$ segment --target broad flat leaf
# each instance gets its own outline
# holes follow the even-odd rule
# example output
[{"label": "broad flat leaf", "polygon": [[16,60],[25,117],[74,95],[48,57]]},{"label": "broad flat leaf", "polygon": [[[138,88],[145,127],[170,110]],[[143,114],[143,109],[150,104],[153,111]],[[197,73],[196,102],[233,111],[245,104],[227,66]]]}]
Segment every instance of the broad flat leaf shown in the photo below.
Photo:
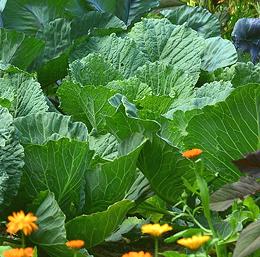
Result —
[{"label": "broad flat leaf", "polygon": [[78,84],[74,84],[70,82],[65,82],[58,88],[58,95],[61,101],[61,107],[64,111],[66,113],[72,116],[74,120],[81,121],[85,123],[89,128],[89,129],[93,128],[98,131],[102,130],[104,128],[105,116],[112,115],[116,110],[109,104],[108,99],[116,93],[104,87],[96,87],[90,86],[82,87]]},{"label": "broad flat leaf", "polygon": [[145,141],[142,136],[137,134],[128,141],[123,147],[123,151],[124,155],[117,158],[112,161],[108,161],[104,163],[98,164],[96,166],[92,171],[92,169],[87,173],[86,178],[85,190],[86,196],[85,213],[92,213],[105,210],[108,206],[112,204],[125,198],[126,194],[129,190],[137,177],[137,159]]},{"label": "broad flat leaf", "polygon": [[245,173],[251,176],[258,178],[260,178],[260,151],[258,151],[256,152],[247,154],[243,159],[235,160],[233,160],[233,163],[237,166],[240,171]]},{"label": "broad flat leaf", "polygon": [[120,1],[114,0],[109,1],[103,0],[86,0],[90,3],[91,3],[94,8],[100,11],[113,13],[115,15],[123,21],[128,25],[129,25],[135,20],[139,18],[141,18],[142,14],[144,14],[148,12],[153,8],[159,5],[159,1],[157,0],[118,0]]},{"label": "broad flat leaf", "polygon": [[129,34],[129,37],[133,38],[140,50],[148,56],[150,61],[160,61],[167,64],[172,64],[177,69],[185,70],[186,72],[195,76],[194,80],[196,80],[200,71],[201,63],[201,56],[204,49],[204,39],[198,36],[196,32],[184,25],[180,26],[174,26],[166,19],[144,19],[133,27]]},{"label": "broad flat leaf", "polygon": [[72,38],[77,38],[81,36],[87,35],[91,33],[106,34],[110,34],[113,32],[121,31],[126,29],[126,26],[123,21],[122,21],[118,18],[110,13],[106,13],[95,11],[90,11],[82,15],[78,15],[73,19],[72,24]]},{"label": "broad flat leaf", "polygon": [[89,136],[88,140],[90,149],[95,151],[95,155],[93,156],[97,155],[103,159],[106,160],[111,160],[115,159],[118,155],[118,142],[116,138],[112,134],[108,133],[104,135],[93,135]]},{"label": "broad flat leaf", "polygon": [[48,110],[48,106],[44,95],[41,88],[40,84],[33,78],[24,73],[16,73],[11,75],[6,74],[3,78],[0,78],[0,99],[8,101],[8,107],[11,113],[12,112],[14,117],[18,117],[25,116],[30,114],[46,112]]},{"label": "broad flat leaf", "polygon": [[48,0],[17,0],[13,1],[7,1],[7,3],[3,13],[3,17],[5,28],[11,29],[24,32],[27,34],[35,35],[37,31],[42,29],[51,21],[58,17],[62,17],[64,10],[63,8],[64,4],[64,0],[54,0],[56,1]]},{"label": "broad flat leaf", "polygon": [[189,110],[200,109],[208,105],[213,105],[219,102],[223,101],[230,95],[233,90],[232,84],[229,81],[225,82],[221,81],[219,82],[215,82],[207,83],[202,86],[199,88],[197,88],[186,97],[182,96],[174,101],[168,112],[164,115],[171,118],[174,113],[178,110],[187,111]]},{"label": "broad flat leaf", "polygon": [[97,53],[93,53],[79,60],[76,60],[69,65],[69,75],[71,80],[75,83],[79,83],[83,86],[88,85],[92,85],[97,86],[101,85],[105,86],[109,82],[115,80],[119,80],[123,78],[119,71],[114,68],[111,63],[107,62],[101,55]]},{"label": "broad flat leaf", "polygon": [[[44,251],[49,254],[48,255],[48,256],[53,257],[58,257],[56,256],[65,257],[75,257],[75,250],[69,248],[64,244],[52,244],[54,245],[49,245],[46,247],[44,247]],[[76,250],[77,253],[76,254],[77,257],[85,257],[89,255],[87,255],[82,253]]]},{"label": "broad flat leaf", "polygon": [[242,231],[238,240],[236,244],[235,251],[234,249],[233,257],[244,257],[248,256],[253,253],[257,250],[260,249],[260,233],[259,235],[260,227],[260,220],[258,220],[250,224]]},{"label": "broad flat leaf", "polygon": [[43,245],[47,248],[47,245],[60,244],[67,242],[66,238],[65,221],[65,216],[61,210],[55,198],[53,193],[48,193],[41,203],[39,205],[35,214],[37,218],[37,223],[39,228],[29,238],[36,244]]},{"label": "broad flat leaf", "polygon": [[152,93],[152,89],[146,84],[141,82],[141,80],[135,77],[132,77],[126,80],[116,80],[109,83],[108,83],[106,87],[107,87],[114,90],[123,95],[126,96],[129,101],[133,101],[139,99],[143,99],[145,96],[153,94]]},{"label": "broad flat leaf", "polygon": [[127,138],[134,133],[140,133],[144,135],[144,136],[148,138],[152,137],[154,133],[158,132],[160,128],[160,126],[157,122],[150,120],[141,119],[132,117],[129,117],[121,107],[117,112],[117,113],[110,117],[106,117],[106,123],[108,131],[116,137],[119,141],[119,142]]},{"label": "broad flat leaf", "polygon": [[139,162],[139,168],[148,179],[153,190],[163,199],[167,201],[172,203],[176,201],[183,192],[185,188],[182,178],[183,177],[191,183],[195,182],[195,176],[191,175],[194,171],[193,163],[189,160],[181,156],[177,148],[172,146],[162,139],[157,136],[154,136],[153,140],[146,142],[140,155]]},{"label": "broad flat leaf", "polygon": [[185,5],[179,7],[177,7],[170,10],[164,10],[160,13],[170,20],[173,24],[180,25],[186,23],[188,27],[190,27],[206,38],[215,37],[215,36],[219,36],[221,35],[220,30],[220,23],[217,17],[209,12],[207,9],[200,7],[193,7]]},{"label": "broad flat leaf", "polygon": [[[217,174],[217,178],[214,182],[216,186],[221,186],[225,183],[236,181],[240,176],[241,174],[232,163],[232,160],[238,159],[242,156],[247,153],[256,151],[259,147],[259,121],[260,101],[259,103],[260,90],[259,85],[248,85],[248,86],[235,89],[225,101],[219,103],[214,106],[208,106],[203,108],[201,114],[192,118],[188,125],[187,130],[188,135],[185,137],[184,141],[186,149],[193,148],[201,148],[204,152],[204,161],[207,168],[213,174]],[[250,99],[250,101],[245,101],[245,99]]]},{"label": "broad flat leaf", "polygon": [[5,207],[9,205],[11,201],[17,194],[18,189],[20,185],[20,180],[22,173],[22,169],[24,165],[24,149],[19,143],[15,135],[15,129],[12,123],[13,119],[8,110],[0,107],[0,188],[1,186],[0,195],[0,206]]},{"label": "broad flat leaf", "polygon": [[82,58],[86,56],[92,52],[97,52],[101,54],[106,60],[112,64],[114,68],[118,70],[126,79],[134,75],[138,67],[143,65],[149,60],[137,47],[134,40],[127,38],[129,37],[121,38],[117,37],[114,33],[111,36],[103,37],[102,38],[92,37],[88,39],[82,43],[78,45],[72,53],[71,59],[73,60]]},{"label": "broad flat leaf", "polygon": [[[160,255],[167,257],[195,257],[194,255],[188,255],[180,253],[176,251],[166,251],[164,252]],[[197,257],[205,257],[205,255],[203,256],[199,256],[197,253],[196,256]]]},{"label": "broad flat leaf", "polygon": [[168,96],[149,95],[144,98],[137,101],[136,102],[137,105],[140,110],[139,113],[139,117],[141,118],[153,120],[160,120],[161,116],[162,115],[167,112],[174,101],[174,99]]},{"label": "broad flat leaf", "polygon": [[184,71],[179,69],[176,69],[174,65],[169,65],[158,62],[153,63],[148,63],[138,69],[136,76],[143,82],[150,86],[154,95],[169,95],[175,98],[186,98],[191,95],[193,87],[197,82],[195,78]]},{"label": "broad flat leaf", "polygon": [[227,184],[222,187],[214,193],[211,195],[210,204],[210,208],[215,211],[223,211],[230,207],[232,205],[235,200],[247,198],[246,197],[260,191],[260,184],[256,182],[255,178],[251,177],[241,177],[239,181],[231,184]]},{"label": "broad flat leaf", "polygon": [[[71,44],[71,40],[70,36],[71,30],[71,23],[64,19],[60,18],[54,20],[50,22],[41,30],[37,31],[36,37],[41,39],[45,42],[45,46],[43,54],[39,57],[33,67],[38,70],[39,76],[39,81],[43,81],[45,84],[49,84],[57,80],[62,78],[66,75],[66,71],[68,64],[68,54],[66,51]],[[48,61],[56,62],[56,65],[48,65]]]},{"label": "broad flat leaf", "polygon": [[206,45],[205,48],[202,59],[202,69],[210,72],[216,70],[220,68],[226,67],[236,63],[237,59],[237,53],[235,48],[231,41],[229,41],[220,37],[213,37],[215,38],[210,38],[205,40]]},{"label": "broad flat leaf", "polygon": [[67,223],[66,226],[67,236],[69,240],[75,239],[79,239],[84,240],[88,249],[101,243],[116,230],[118,226],[122,223],[127,213],[133,206],[133,202],[126,200],[118,202],[108,208],[106,211],[94,213],[89,215],[83,215],[75,218]]},{"label": "broad flat leaf", "polygon": [[93,152],[89,150],[88,144],[89,143],[66,139],[61,139],[58,141],[50,141],[43,145],[25,145],[25,162],[23,180],[23,189],[25,192],[24,198],[33,199],[41,191],[49,190],[55,194],[55,197],[61,208],[66,214],[69,210],[69,207],[73,204],[77,205],[79,202],[80,192],[85,174],[92,158]]},{"label": "broad flat leaf", "polygon": [[72,139],[80,141],[86,141],[88,133],[87,128],[83,123],[79,122],[72,122],[71,117],[51,112],[47,112],[45,113],[38,113],[15,119],[14,124],[17,129],[18,136],[21,143],[26,144],[44,144],[48,141],[53,140],[58,140],[63,137]]},{"label": "broad flat leaf", "polygon": [[44,45],[43,41],[39,39],[34,38],[25,36],[25,34],[14,31],[4,29],[0,29],[0,59],[2,63],[7,64],[12,64],[22,69],[27,69],[36,58],[42,52]]}]

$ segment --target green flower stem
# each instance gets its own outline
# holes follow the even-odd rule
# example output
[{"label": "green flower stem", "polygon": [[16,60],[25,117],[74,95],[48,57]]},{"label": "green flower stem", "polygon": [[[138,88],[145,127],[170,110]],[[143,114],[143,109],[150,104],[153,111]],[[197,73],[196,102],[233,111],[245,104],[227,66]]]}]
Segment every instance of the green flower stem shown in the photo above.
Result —
[{"label": "green flower stem", "polygon": [[154,237],[154,257],[158,257],[159,242],[158,237]]},{"label": "green flower stem", "polygon": [[25,236],[23,232],[22,233],[22,239],[21,237],[22,248],[25,248]]}]

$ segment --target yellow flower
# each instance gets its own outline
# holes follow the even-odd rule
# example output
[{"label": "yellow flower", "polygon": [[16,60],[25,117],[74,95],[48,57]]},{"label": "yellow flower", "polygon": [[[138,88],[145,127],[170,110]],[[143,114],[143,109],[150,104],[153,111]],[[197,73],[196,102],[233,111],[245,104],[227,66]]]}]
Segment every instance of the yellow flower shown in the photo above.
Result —
[{"label": "yellow flower", "polygon": [[9,223],[7,225],[7,232],[11,234],[16,234],[21,229],[26,236],[31,234],[33,231],[38,229],[38,227],[35,223],[36,220],[37,222],[37,217],[32,214],[33,213],[28,213],[26,216],[23,211],[22,211],[15,213],[15,212],[11,215],[13,216],[8,216]]},{"label": "yellow flower", "polygon": [[33,249],[31,248],[14,248],[16,249],[11,249],[3,252],[3,256],[6,257],[32,257],[33,255]]},{"label": "yellow flower", "polygon": [[69,248],[78,249],[82,248],[85,244],[86,243],[82,240],[72,240],[67,242],[66,243],[66,244]]},{"label": "yellow flower", "polygon": [[183,156],[187,158],[194,158],[200,155],[203,151],[200,149],[193,149],[186,151],[182,153],[182,157]]},{"label": "yellow flower", "polygon": [[164,233],[172,230],[172,227],[167,224],[162,225],[162,226],[159,224],[144,224],[141,229],[143,234],[149,234],[155,237],[159,237],[160,236]]},{"label": "yellow flower", "polygon": [[210,240],[210,236],[204,235],[195,235],[190,238],[183,238],[177,241],[177,243],[188,248],[192,250],[195,250],[199,248],[206,242],[209,240]]},{"label": "yellow flower", "polygon": [[124,257],[152,257],[152,256],[149,252],[145,252],[142,251],[138,252],[130,252],[126,253],[123,255],[121,256]]}]

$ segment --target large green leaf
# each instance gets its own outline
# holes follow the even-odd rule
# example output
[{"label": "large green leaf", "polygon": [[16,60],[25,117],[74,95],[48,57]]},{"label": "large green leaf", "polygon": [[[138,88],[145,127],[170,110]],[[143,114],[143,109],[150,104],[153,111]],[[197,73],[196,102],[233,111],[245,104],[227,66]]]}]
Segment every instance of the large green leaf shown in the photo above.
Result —
[{"label": "large green leaf", "polygon": [[24,157],[24,152],[23,148],[19,143],[15,135],[15,129],[12,123],[14,118],[9,114],[8,109],[0,108],[0,188],[1,186],[0,195],[0,206],[8,206],[13,198],[17,195],[17,193],[20,183],[20,179],[22,174],[22,170],[24,163],[23,159]]},{"label": "large green leaf", "polygon": [[98,131],[103,129],[105,125],[105,116],[112,115],[116,110],[108,103],[108,99],[116,93],[104,87],[97,87],[95,88],[91,86],[82,87],[78,84],[74,84],[70,82],[64,82],[58,90],[58,94],[61,100],[61,106],[65,113],[72,115],[73,119],[84,122],[89,128],[89,129],[93,128]]},{"label": "large green leaf", "polygon": [[244,257],[248,256],[253,253],[259,249],[260,249],[260,233],[259,235],[260,227],[260,220],[257,220],[246,227],[241,233],[236,245],[233,255],[233,257]]},{"label": "large green leaf", "polygon": [[177,111],[177,110],[188,111],[186,110],[200,109],[208,105],[213,105],[217,103],[225,100],[230,94],[233,90],[232,84],[229,81],[225,82],[221,81],[219,82],[215,81],[215,82],[205,84],[199,88],[195,88],[195,90],[187,97],[181,97],[175,100],[169,110],[165,115],[167,117],[172,118],[173,113]]},{"label": "large green leaf", "polygon": [[64,137],[80,141],[86,141],[88,133],[86,126],[80,122],[72,122],[71,117],[55,113],[49,112],[44,113],[38,113],[15,119],[14,124],[17,129],[18,136],[20,141],[24,144],[44,144],[48,141],[53,140],[57,140]]},{"label": "large green leaf", "polygon": [[121,38],[117,37],[114,33],[111,36],[103,37],[102,38],[92,37],[77,46],[73,52],[71,58],[73,60],[82,58],[86,56],[92,52],[97,52],[101,54],[106,60],[112,64],[114,68],[118,70],[126,79],[134,75],[138,67],[143,66],[148,59],[137,47],[134,41],[128,38],[129,37]]},{"label": "large green leaf", "polygon": [[71,44],[71,23],[63,18],[59,18],[50,22],[41,30],[37,31],[36,37],[41,39],[45,42],[45,46],[43,54],[38,58],[36,63],[34,64],[34,68],[38,70],[39,81],[45,84],[49,84],[54,82],[59,79],[63,78],[66,74],[68,63],[68,49]]},{"label": "large green leaf", "polygon": [[142,83],[141,80],[135,77],[132,77],[126,80],[116,80],[109,83],[107,85],[108,88],[112,89],[125,96],[131,101],[142,99],[146,96],[152,94],[152,89],[146,83]]},{"label": "large green leaf", "polygon": [[149,60],[153,62],[158,60],[167,64],[172,64],[175,68],[183,70],[197,77],[201,66],[201,55],[204,49],[204,40],[200,37],[199,37],[195,31],[189,28],[184,25],[180,26],[174,26],[166,19],[145,19],[140,22],[136,23],[129,34],[129,37],[133,38],[138,46],[149,58]]},{"label": "large green leaf", "polygon": [[197,81],[195,78],[184,71],[179,69],[176,69],[174,65],[171,65],[158,62],[153,63],[148,63],[138,69],[136,74],[139,79],[151,87],[153,94],[158,95],[170,95],[171,97],[178,98],[182,97],[185,98],[191,95],[192,90]]},{"label": "large green leaf", "polygon": [[[120,147],[119,151],[124,153],[124,155],[117,158],[112,161],[108,161],[104,163],[97,164],[94,170],[89,171],[86,176],[86,183],[85,188],[86,196],[85,213],[92,213],[104,210],[110,205],[125,198],[126,194],[129,190],[134,182],[137,176],[136,164],[140,152],[145,141],[142,135],[136,134],[128,140]],[[129,152],[129,148],[133,148],[133,150]]]},{"label": "large green leaf", "polygon": [[106,13],[95,11],[89,11],[89,12],[82,14],[84,15],[79,15],[74,18],[72,22],[72,36],[73,38],[77,38],[81,36],[87,35],[91,33],[107,34],[111,34],[112,32],[116,32],[121,31],[126,29],[126,26],[123,21],[116,17],[110,13]]},{"label": "large green leaf", "polygon": [[163,10],[161,13],[167,18],[174,24],[179,25],[186,23],[188,27],[190,27],[206,38],[218,36],[220,36],[220,23],[217,17],[209,12],[207,9],[200,7],[193,7],[185,5],[182,6],[167,10]]},{"label": "large green leaf", "polygon": [[77,217],[70,221],[66,224],[66,228],[68,239],[81,239],[85,241],[87,249],[92,247],[101,243],[116,230],[118,226],[122,223],[129,209],[133,207],[133,203],[128,200],[123,200],[123,201],[116,203],[108,208],[106,211],[96,213],[88,215],[84,215]]},{"label": "large green leaf", "polygon": [[69,71],[69,75],[73,82],[79,83],[83,86],[88,85],[92,85],[96,86],[103,85],[105,86],[108,82],[115,80],[119,80],[123,78],[119,71],[114,68],[111,63],[107,62],[99,53],[93,53],[79,60],[76,60],[69,65],[70,69]]},{"label": "large green leaf", "polygon": [[152,140],[147,142],[144,146],[139,159],[139,167],[149,181],[152,188],[161,198],[167,201],[172,203],[176,201],[180,196],[184,190],[185,186],[182,178],[184,178],[192,184],[195,180],[193,163],[189,160],[181,156],[177,148],[174,147],[162,139],[155,135]]},{"label": "large green leaf", "polygon": [[44,246],[55,244],[61,243],[61,244],[66,242],[65,218],[65,216],[61,210],[55,198],[53,193],[48,193],[44,198],[39,204],[35,214],[37,218],[38,230],[33,233],[29,238],[35,243],[41,245],[46,245]]},{"label": "large green leaf", "polygon": [[55,194],[57,201],[65,213],[69,212],[72,204],[77,205],[79,204],[80,190],[82,186],[83,180],[93,154],[93,152],[89,150],[88,143],[63,138],[58,141],[50,141],[43,145],[25,145],[25,161],[23,181],[23,189],[25,192],[24,198],[33,199],[40,191],[49,190]]},{"label": "large green leaf", "polygon": [[18,117],[25,116],[31,114],[45,112],[48,110],[48,106],[40,85],[35,79],[24,73],[17,73],[13,74],[5,74],[3,78],[0,78],[0,100],[4,102],[6,107],[12,112],[14,117]]},{"label": "large green leaf", "polygon": [[[69,249],[65,244],[66,240],[65,220],[65,216],[61,210],[55,198],[53,193],[45,193],[39,195],[39,197],[34,202],[35,207],[37,207],[35,214],[38,218],[37,222],[39,229],[30,236],[31,241],[48,253],[48,256],[54,257],[58,256],[65,257],[73,257],[75,252],[71,249]],[[83,254],[77,253],[77,257],[83,257]]]},{"label": "large green leaf", "polygon": [[259,147],[259,126],[260,104],[259,99],[260,93],[260,89],[259,85],[248,85],[248,86],[237,88],[232,93],[224,102],[221,102],[213,106],[204,107],[202,113],[192,118],[188,125],[187,129],[188,135],[185,137],[184,142],[187,148],[199,148],[203,150],[205,159],[204,160],[206,166],[212,173],[218,175],[215,184],[219,186],[223,185],[223,183],[232,182],[238,180],[240,176],[240,173],[231,161],[239,159],[247,153],[256,151]]},{"label": "large green leaf", "polygon": [[203,54],[202,61],[202,69],[208,71],[213,71],[218,69],[221,68],[229,66],[233,64],[237,61],[237,53],[235,47],[231,41],[224,39],[220,37],[213,37],[215,38],[210,38],[205,40],[206,45],[205,50]]},{"label": "large green leaf", "polygon": [[90,3],[95,7],[95,9],[103,11],[112,13],[118,17],[122,20],[128,25],[129,25],[135,20],[139,18],[145,13],[149,11],[153,8],[159,5],[159,1],[157,0],[118,0],[120,1],[114,0],[109,1],[103,0],[86,0]]},{"label": "large green leaf", "polygon": [[38,30],[42,30],[48,23],[58,17],[62,17],[64,10],[63,8],[64,4],[64,0],[54,0],[56,1],[48,0],[20,0],[10,1],[8,0],[6,6],[4,10],[3,15],[4,24],[5,28],[11,29],[24,32],[27,34],[35,35]]},{"label": "large green leaf", "polygon": [[25,36],[25,34],[14,31],[4,29],[0,29],[0,59],[2,63],[7,64],[12,64],[22,69],[26,69],[30,66],[32,62],[41,52],[43,50],[44,44],[40,39]]}]

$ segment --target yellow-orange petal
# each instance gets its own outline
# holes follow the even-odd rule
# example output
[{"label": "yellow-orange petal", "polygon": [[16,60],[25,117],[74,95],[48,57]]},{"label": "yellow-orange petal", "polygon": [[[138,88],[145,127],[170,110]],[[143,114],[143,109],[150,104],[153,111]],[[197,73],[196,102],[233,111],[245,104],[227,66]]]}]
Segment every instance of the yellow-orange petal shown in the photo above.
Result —
[{"label": "yellow-orange petal", "polygon": [[8,250],[3,252],[3,256],[6,257],[33,257],[33,248],[27,247],[29,248],[16,248]]},{"label": "yellow-orange petal", "polygon": [[122,257],[152,257],[152,255],[148,252],[141,251],[139,252],[129,252],[122,255]]},{"label": "yellow-orange petal", "polygon": [[35,216],[31,213],[26,214],[22,211],[15,213],[14,211],[11,216],[8,216],[9,223],[7,225],[7,232],[11,234],[15,234],[19,231],[22,230],[25,235],[29,235],[34,231],[38,229],[38,227],[36,223],[35,222],[37,221],[37,217]]},{"label": "yellow-orange petal", "polygon": [[187,158],[194,158],[200,155],[200,153],[201,155],[203,151],[200,149],[195,148],[195,149],[188,150],[182,153],[182,157],[183,156]]},{"label": "yellow-orange petal", "polygon": [[82,240],[71,240],[67,242],[66,243],[66,244],[69,248],[78,249],[82,248],[85,244],[86,243]]},{"label": "yellow-orange petal", "polygon": [[149,234],[155,237],[158,237],[162,235],[162,234],[172,230],[172,227],[167,224],[162,225],[158,224],[144,224],[141,228],[142,233],[145,234]]},{"label": "yellow-orange petal", "polygon": [[196,250],[202,246],[205,243],[210,240],[211,237],[206,235],[195,235],[190,238],[183,238],[178,240],[177,243],[192,250]]}]

